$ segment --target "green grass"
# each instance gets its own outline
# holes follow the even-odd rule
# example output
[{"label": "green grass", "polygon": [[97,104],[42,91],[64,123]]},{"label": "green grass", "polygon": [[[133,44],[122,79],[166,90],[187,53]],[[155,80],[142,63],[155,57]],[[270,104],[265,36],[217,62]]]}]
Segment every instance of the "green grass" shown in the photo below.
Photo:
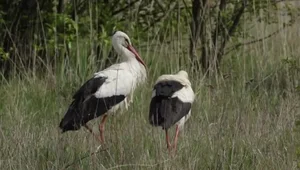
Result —
[{"label": "green grass", "polygon": [[[80,160],[80,158],[94,151],[98,145],[97,141],[83,128],[79,131],[61,134],[58,125],[66,110],[76,89],[96,71],[101,70],[87,58],[89,52],[82,50],[77,56],[76,63],[68,67],[60,65],[55,73],[48,73],[42,76],[30,73],[15,77],[9,81],[3,81],[0,87],[0,169],[62,169],[71,163],[70,169],[198,169],[277,169],[288,170],[297,168],[300,144],[296,121],[300,112],[300,104],[299,93],[296,89],[300,76],[281,61],[285,58],[291,58],[299,62],[299,42],[294,36],[299,33],[297,25],[264,42],[247,46],[225,57],[222,66],[222,72],[229,76],[225,78],[218,76],[208,78],[200,74],[189,74],[194,90],[197,94],[191,117],[186,124],[184,131],[180,135],[178,149],[175,157],[169,157],[166,147],[164,133],[161,129],[151,127],[148,122],[148,112],[152,86],[155,80],[160,74],[176,72],[180,69],[191,70],[190,66],[179,64],[188,60],[185,52],[188,44],[183,41],[183,49],[178,49],[176,43],[167,44],[158,44],[141,51],[141,55],[148,64],[148,81],[135,92],[134,102],[126,112],[116,116],[110,116],[106,125],[106,135],[108,150]],[[99,120],[90,121],[96,132]],[[251,79],[255,79],[251,84],[245,85]],[[260,37],[261,32],[257,32],[255,36]]]}]

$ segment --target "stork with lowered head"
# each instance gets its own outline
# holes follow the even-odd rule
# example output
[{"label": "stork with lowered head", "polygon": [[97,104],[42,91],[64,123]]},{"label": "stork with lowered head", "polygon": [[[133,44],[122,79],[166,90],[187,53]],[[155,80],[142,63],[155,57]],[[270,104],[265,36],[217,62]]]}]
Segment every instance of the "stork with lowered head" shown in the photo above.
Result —
[{"label": "stork with lowered head", "polygon": [[[154,126],[161,126],[165,131],[167,147],[170,152],[171,152],[173,148],[176,152],[177,143],[179,132],[183,127],[185,123],[189,118],[191,114],[191,106],[194,101],[195,97],[191,84],[188,78],[188,73],[182,70],[175,74],[168,74],[160,76],[157,80],[154,86],[152,93],[152,99],[150,104],[149,119],[150,124]],[[169,137],[168,130],[172,125],[176,125],[176,131],[173,144],[172,146]]]}]

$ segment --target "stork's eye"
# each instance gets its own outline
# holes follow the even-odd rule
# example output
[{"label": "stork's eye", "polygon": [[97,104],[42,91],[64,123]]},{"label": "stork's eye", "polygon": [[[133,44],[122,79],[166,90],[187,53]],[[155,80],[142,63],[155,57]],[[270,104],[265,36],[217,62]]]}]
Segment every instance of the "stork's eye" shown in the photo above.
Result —
[{"label": "stork's eye", "polygon": [[125,42],[126,46],[130,45],[129,41],[126,37],[125,39]]}]

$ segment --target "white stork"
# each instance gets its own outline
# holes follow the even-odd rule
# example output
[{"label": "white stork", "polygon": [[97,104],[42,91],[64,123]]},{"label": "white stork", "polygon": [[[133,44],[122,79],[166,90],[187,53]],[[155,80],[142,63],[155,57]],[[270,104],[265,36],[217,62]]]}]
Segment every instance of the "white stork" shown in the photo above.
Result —
[{"label": "white stork", "polygon": [[92,134],[96,136],[87,124],[87,122],[102,115],[103,117],[99,126],[100,136],[99,140],[103,145],[104,141],[104,126],[107,116],[114,113],[119,109],[125,108],[127,109],[130,102],[132,102],[132,95],[135,89],[138,85],[146,80],[146,66],[144,62],[132,45],[129,37],[124,32],[118,31],[114,33],[112,40],[112,44],[115,50],[123,59],[122,63],[115,64],[105,69],[94,74],[94,76],[82,85],[79,89],[73,96],[73,101],[70,105],[65,115],[61,121],[59,126],[62,130],[62,132],[73,130],[79,130],[82,125],[89,130]]},{"label": "white stork", "polygon": [[[167,147],[170,153],[173,147],[176,152],[177,143],[179,131],[183,128],[184,124],[191,115],[191,106],[194,100],[195,95],[191,87],[191,84],[188,78],[188,75],[186,71],[181,70],[176,74],[163,75],[158,78],[154,86],[152,94],[152,99],[150,104],[149,119],[151,125],[156,126],[161,126],[165,130]],[[168,134],[168,129],[176,123],[176,132],[172,148],[171,145]]]}]

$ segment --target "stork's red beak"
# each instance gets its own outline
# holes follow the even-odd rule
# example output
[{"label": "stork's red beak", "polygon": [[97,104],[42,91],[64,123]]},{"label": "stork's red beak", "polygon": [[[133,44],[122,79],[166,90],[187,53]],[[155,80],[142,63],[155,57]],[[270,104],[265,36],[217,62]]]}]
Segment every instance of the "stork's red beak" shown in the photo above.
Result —
[{"label": "stork's red beak", "polygon": [[138,61],[142,64],[143,64],[146,69],[146,66],[144,62],[141,58],[140,56],[133,46],[129,45],[128,45],[127,49],[133,53]]}]

